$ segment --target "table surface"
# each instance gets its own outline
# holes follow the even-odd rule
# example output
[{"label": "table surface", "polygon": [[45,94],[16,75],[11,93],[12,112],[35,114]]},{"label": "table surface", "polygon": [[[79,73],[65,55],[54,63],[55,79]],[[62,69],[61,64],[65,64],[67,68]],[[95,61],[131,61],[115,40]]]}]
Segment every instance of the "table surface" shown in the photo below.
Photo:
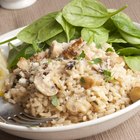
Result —
[{"label": "table surface", "polygon": [[[26,25],[31,23],[33,20],[37,19],[43,15],[44,15],[50,12],[59,10],[66,4],[71,0],[39,0],[32,6],[24,9],[18,10],[7,10],[0,7],[0,35],[9,31]],[[98,135],[87,138],[81,139],[84,140],[140,140],[140,113],[139,113],[122,124],[118,126],[117,127],[105,132]],[[123,5],[127,4],[129,6],[128,7],[125,11],[132,19],[133,20],[137,22],[140,22],[140,0],[101,0],[107,7],[112,8],[117,8]],[[0,140],[27,140],[25,139],[10,135],[4,132],[0,131]]]}]

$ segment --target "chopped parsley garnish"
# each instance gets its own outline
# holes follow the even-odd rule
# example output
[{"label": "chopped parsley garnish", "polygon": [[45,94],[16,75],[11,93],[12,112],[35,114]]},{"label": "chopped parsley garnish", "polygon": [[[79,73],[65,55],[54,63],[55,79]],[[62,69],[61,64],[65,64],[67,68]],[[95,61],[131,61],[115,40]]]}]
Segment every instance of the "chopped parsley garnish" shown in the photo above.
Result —
[{"label": "chopped parsley garnish", "polygon": [[85,80],[82,76],[80,79],[80,83],[83,84],[85,84]]},{"label": "chopped parsley garnish", "polygon": [[92,60],[94,63],[95,64],[101,64],[102,63],[102,59],[101,58],[97,58]]},{"label": "chopped parsley garnish", "polygon": [[55,95],[51,97],[51,102],[53,106],[59,106],[60,104],[59,99],[58,101],[57,95],[56,97]]},{"label": "chopped parsley garnish", "polygon": [[111,80],[112,80],[111,72],[109,70],[105,70],[104,69],[103,74],[105,78],[106,83],[107,82]]},{"label": "chopped parsley garnish", "polygon": [[80,60],[84,58],[86,57],[84,56],[86,56],[84,51],[82,50],[81,54],[76,58],[79,60]]},{"label": "chopped parsley garnish", "polygon": [[88,63],[91,64],[101,64],[102,63],[102,59],[100,58],[96,58],[92,60]]},{"label": "chopped parsley garnish", "polygon": [[107,48],[106,52],[114,52],[113,48]]}]

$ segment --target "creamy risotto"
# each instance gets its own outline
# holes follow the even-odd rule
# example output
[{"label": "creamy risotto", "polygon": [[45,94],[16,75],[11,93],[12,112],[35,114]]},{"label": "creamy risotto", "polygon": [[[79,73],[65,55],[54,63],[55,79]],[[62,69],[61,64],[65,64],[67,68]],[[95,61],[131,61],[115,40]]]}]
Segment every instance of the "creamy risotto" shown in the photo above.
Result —
[{"label": "creamy risotto", "polygon": [[81,39],[74,40],[69,43],[58,43],[57,41],[53,41],[52,46],[47,50],[34,55],[30,59],[20,58],[17,64],[17,68],[14,69],[7,80],[5,82],[5,99],[14,104],[19,103],[23,106],[25,112],[31,115],[41,117],[58,117],[58,120],[53,120],[44,126],[55,126],[66,125],[90,120],[98,118],[112,113],[124,108],[132,103],[129,97],[129,93],[138,85],[140,81],[140,77],[139,73],[136,73],[127,67],[122,57],[119,56],[110,45],[106,43],[100,47],[96,47],[95,42],[89,45]]}]

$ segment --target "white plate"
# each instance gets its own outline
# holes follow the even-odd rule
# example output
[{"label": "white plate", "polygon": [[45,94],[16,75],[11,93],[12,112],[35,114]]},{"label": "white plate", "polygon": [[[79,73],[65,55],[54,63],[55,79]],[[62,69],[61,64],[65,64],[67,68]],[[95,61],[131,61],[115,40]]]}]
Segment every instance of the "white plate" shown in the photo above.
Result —
[{"label": "white plate", "polygon": [[[0,123],[0,129],[8,133],[18,136],[31,139],[50,140],[56,140],[54,139],[60,140],[73,139],[77,139],[81,138],[86,137],[97,134],[110,129],[120,124],[134,115],[139,111],[140,107],[140,100],[121,110],[110,115],[105,116],[98,119],[80,123],[66,126],[55,127],[37,128],[29,128],[21,126],[10,125],[8,124]],[[0,41],[8,39],[15,36],[21,29],[22,28],[15,30],[3,35],[0,37]],[[7,56],[8,49],[9,50],[7,46],[5,45],[1,46],[1,47]],[[12,42],[14,43],[18,43],[20,42],[16,40]],[[140,24],[135,24],[139,27],[140,27]],[[0,105],[1,107],[1,103]]]}]

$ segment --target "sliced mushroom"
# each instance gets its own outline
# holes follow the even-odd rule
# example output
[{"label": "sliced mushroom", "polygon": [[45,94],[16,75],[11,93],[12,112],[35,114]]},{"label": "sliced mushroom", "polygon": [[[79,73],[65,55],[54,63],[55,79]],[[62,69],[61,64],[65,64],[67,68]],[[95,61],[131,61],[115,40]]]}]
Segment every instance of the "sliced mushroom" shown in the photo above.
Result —
[{"label": "sliced mushroom", "polygon": [[29,65],[29,61],[26,59],[22,57],[21,57],[17,64],[18,67],[23,70],[28,71],[29,71],[30,66]]},{"label": "sliced mushroom", "polygon": [[67,102],[66,106],[68,110],[69,110],[71,114],[75,115],[79,113],[81,113],[86,114],[91,107],[91,105],[86,99],[82,99],[78,100],[72,98]]},{"label": "sliced mushroom", "polygon": [[53,96],[57,94],[58,92],[58,90],[55,85],[51,79],[51,76],[49,74],[47,75],[46,76],[40,73],[37,73],[35,77],[34,78],[34,83],[36,88],[43,94],[47,96]]},{"label": "sliced mushroom", "polygon": [[81,86],[85,88],[86,89],[88,89],[92,87],[93,85],[94,87],[95,82],[94,81],[91,77],[87,76],[85,77],[81,77],[80,82]]},{"label": "sliced mushroom", "polygon": [[63,56],[68,59],[76,57],[78,53],[77,54],[78,49],[82,46],[83,42],[82,38],[79,39],[70,46],[65,50],[63,52]]},{"label": "sliced mushroom", "polygon": [[134,102],[135,102],[140,99],[140,87],[136,87],[132,88],[132,89],[129,94],[129,96],[133,103]]}]

